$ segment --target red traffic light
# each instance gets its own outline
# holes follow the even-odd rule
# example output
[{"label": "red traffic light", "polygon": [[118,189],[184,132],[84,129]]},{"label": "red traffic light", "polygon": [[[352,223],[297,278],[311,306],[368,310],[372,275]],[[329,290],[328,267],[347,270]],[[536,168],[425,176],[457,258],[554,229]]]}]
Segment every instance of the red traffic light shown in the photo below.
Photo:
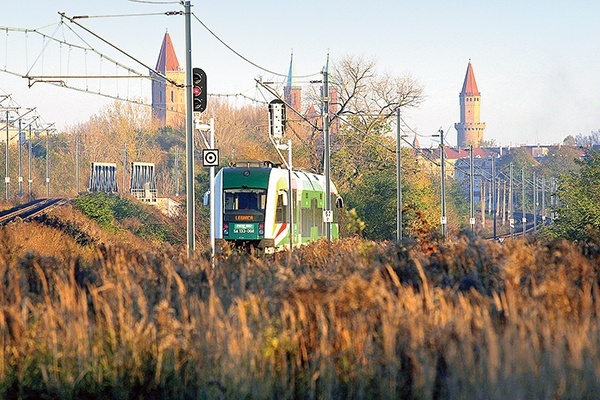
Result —
[{"label": "red traffic light", "polygon": [[193,112],[202,112],[206,109],[207,101],[207,88],[206,90],[207,80],[206,73],[202,69],[198,68],[193,68],[192,73],[192,77],[193,85],[192,89],[193,99]]}]

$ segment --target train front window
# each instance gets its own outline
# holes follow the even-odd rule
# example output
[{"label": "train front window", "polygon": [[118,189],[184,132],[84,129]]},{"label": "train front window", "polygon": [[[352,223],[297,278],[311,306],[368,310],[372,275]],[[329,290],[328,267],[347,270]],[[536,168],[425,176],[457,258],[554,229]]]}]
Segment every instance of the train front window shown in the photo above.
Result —
[{"label": "train front window", "polygon": [[266,204],[266,190],[260,189],[248,189],[244,190],[225,190],[224,193],[225,211],[231,211],[254,210],[264,212]]}]

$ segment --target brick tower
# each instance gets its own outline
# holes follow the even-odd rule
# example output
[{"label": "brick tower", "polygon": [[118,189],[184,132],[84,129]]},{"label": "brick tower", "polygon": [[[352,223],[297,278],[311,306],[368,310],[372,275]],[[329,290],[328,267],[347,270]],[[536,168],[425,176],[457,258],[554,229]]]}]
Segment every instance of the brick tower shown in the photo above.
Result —
[{"label": "brick tower", "polygon": [[[154,116],[158,119],[161,127],[170,126],[175,127],[183,124],[185,113],[185,92],[183,88],[176,86],[155,74],[151,73],[153,77],[152,84],[152,107]],[[156,66],[156,70],[163,74],[169,79],[182,85],[185,83],[185,71],[180,67],[169,33],[166,31],[159,54]]]},{"label": "brick tower", "polygon": [[476,82],[471,62],[469,61],[462,89],[459,95],[460,101],[460,122],[455,124],[455,128],[457,131],[457,147],[465,147],[471,145],[475,147],[480,146],[483,141],[485,123],[480,122],[480,101],[481,97]]}]

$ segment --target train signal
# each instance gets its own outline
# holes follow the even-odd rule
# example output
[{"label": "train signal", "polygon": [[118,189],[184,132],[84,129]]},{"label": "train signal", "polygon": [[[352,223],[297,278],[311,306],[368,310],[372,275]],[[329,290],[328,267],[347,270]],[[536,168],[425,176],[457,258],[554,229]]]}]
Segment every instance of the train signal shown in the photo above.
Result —
[{"label": "train signal", "polygon": [[286,121],[285,110],[285,104],[282,100],[278,99],[273,99],[269,104],[269,133],[272,138],[277,139],[281,139],[284,134]]},{"label": "train signal", "polygon": [[217,149],[203,149],[203,166],[206,167],[218,167],[219,163],[219,150]]},{"label": "train signal", "polygon": [[205,111],[207,104],[207,78],[206,74],[202,69],[198,68],[193,68],[192,79],[193,85],[192,89],[193,95],[193,112],[201,112]]}]

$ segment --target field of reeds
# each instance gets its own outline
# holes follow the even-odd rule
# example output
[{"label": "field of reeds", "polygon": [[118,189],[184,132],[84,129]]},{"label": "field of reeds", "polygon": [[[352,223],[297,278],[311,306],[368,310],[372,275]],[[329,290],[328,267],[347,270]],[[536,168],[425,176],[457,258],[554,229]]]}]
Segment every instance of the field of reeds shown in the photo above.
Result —
[{"label": "field of reeds", "polygon": [[182,251],[139,249],[125,240],[110,242],[79,220],[62,224],[70,229],[57,229],[44,221],[0,227],[0,398],[9,399],[543,399],[592,399],[600,395],[600,247],[592,244],[577,246],[566,242],[506,241],[502,244],[463,236],[445,241],[434,240],[405,247],[354,239],[315,243],[292,253],[262,259],[236,253],[212,263],[201,254],[190,262]]}]

